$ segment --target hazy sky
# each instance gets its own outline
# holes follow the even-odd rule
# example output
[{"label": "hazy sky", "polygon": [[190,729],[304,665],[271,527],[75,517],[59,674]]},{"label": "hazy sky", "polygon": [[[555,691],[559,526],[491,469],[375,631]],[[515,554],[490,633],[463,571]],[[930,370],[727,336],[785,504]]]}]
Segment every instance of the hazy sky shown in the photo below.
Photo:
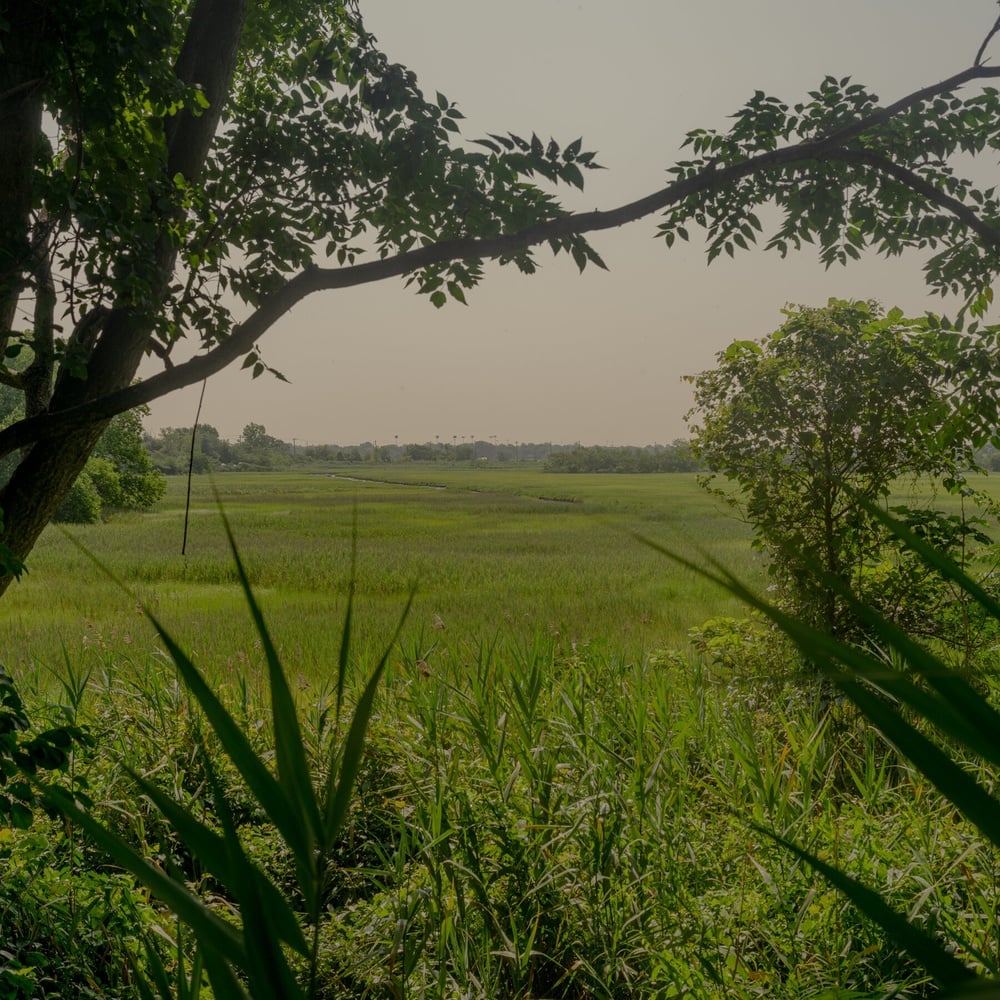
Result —
[{"label": "hazy sky", "polygon": [[[280,438],[299,442],[424,441],[474,435],[480,439],[631,444],[662,442],[687,434],[683,418],[691,400],[682,376],[713,366],[713,356],[733,339],[762,336],[779,326],[784,303],[822,304],[831,296],[877,299],[911,312],[942,307],[926,295],[917,256],[888,261],[871,256],[849,267],[824,271],[809,250],[785,260],[759,249],[705,266],[704,246],[694,231],[692,244],[667,251],[655,238],[655,217],[591,239],[612,271],[578,273],[570,261],[539,253],[540,271],[530,278],[493,264],[466,308],[456,303],[437,310],[398,281],[316,296],[300,305],[262,340],[263,357],[290,378],[291,385],[229,369],[209,382],[201,419],[232,439],[252,420]],[[360,0],[366,23],[390,58],[414,69],[426,94],[439,90],[461,106],[467,138],[506,130],[569,142],[581,135],[608,171],[589,173],[582,197],[566,190],[563,203],[579,209],[610,208],[661,188],[686,131],[698,127],[726,127],[726,118],[759,88],[794,104],[827,75],[852,76],[889,101],[968,66],[997,14],[996,0],[624,0],[418,0]],[[191,426],[197,403],[197,387],[155,403],[147,427]]]}]

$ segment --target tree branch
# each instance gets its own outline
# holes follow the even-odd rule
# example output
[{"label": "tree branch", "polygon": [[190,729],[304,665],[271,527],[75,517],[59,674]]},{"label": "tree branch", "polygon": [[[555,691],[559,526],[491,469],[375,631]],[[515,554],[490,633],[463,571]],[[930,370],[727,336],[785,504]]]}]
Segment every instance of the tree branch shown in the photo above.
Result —
[{"label": "tree branch", "polygon": [[231,84],[247,12],[247,0],[196,0],[184,41],[175,66],[177,77],[186,84],[199,87],[207,98],[208,108],[197,113],[186,108],[166,121],[166,133],[168,156],[168,178],[180,173],[189,180],[194,180],[201,172],[223,111]]},{"label": "tree branch", "polygon": [[29,419],[0,430],[0,456],[40,440],[55,437],[80,424],[104,419],[214,375],[250,350],[275,323],[308,295],[402,276],[427,267],[458,260],[480,260],[511,256],[544,242],[620,227],[662,210],[695,195],[727,187],[748,176],[812,161],[832,160],[862,164],[894,177],[956,216],[992,248],[1000,251],[1000,230],[978,217],[972,210],[907,169],[877,154],[844,148],[846,143],[927,99],[954,90],[974,80],[1000,77],[1000,68],[976,65],[939,83],[920,90],[826,136],[767,152],[726,167],[711,165],[694,176],[673,183],[648,196],[610,210],[570,214],[490,239],[463,238],[437,243],[388,258],[340,268],[310,267],[294,276],[270,296],[220,344],[201,355],[140,382],[80,404]]},{"label": "tree branch", "polygon": [[861,164],[892,177],[957,217],[965,226],[973,231],[992,249],[1000,255],[1000,229],[984,220],[967,205],[933,185],[915,172],[883,156],[869,151],[835,150],[827,154],[825,159],[852,164]]},{"label": "tree branch", "polygon": [[978,51],[974,60],[974,66],[978,67],[982,65],[982,60],[986,49],[989,43],[1000,29],[1000,16],[994,25],[983,41]]}]

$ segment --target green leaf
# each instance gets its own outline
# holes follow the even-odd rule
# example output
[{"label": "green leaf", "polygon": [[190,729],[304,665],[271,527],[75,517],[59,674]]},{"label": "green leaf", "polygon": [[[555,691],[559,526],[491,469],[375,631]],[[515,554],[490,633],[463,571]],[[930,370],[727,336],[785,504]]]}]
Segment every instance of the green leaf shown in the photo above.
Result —
[{"label": "green leaf", "polygon": [[[243,926],[247,960],[243,967],[247,974],[254,997],[273,997],[285,1000],[304,1000],[304,993],[298,985],[281,946],[282,935],[281,930],[287,919],[280,913],[276,914],[266,906],[260,890],[264,881],[245,856],[225,795],[219,784],[210,760],[206,756],[205,765],[218,817],[223,827],[223,841],[227,849],[231,886],[239,900],[241,921]],[[303,939],[303,954],[309,954]]]},{"label": "green leaf", "polygon": [[246,957],[242,936],[237,929],[214,914],[182,885],[153,866],[86,812],[73,797],[64,790],[53,786],[40,786],[40,790],[46,800],[74,823],[82,828],[100,849],[104,851],[119,865],[134,876],[188,925],[199,938],[211,942],[214,949],[228,961],[240,966],[245,965]]},{"label": "green leaf", "polygon": [[880,895],[808,851],[764,828],[754,827],[761,833],[773,840],[820,872],[827,881],[851,900],[858,909],[885,930],[887,934],[934,977],[941,986],[949,988],[963,985],[975,979],[975,974],[959,960],[947,952],[936,939],[908,921],[884,901]]},{"label": "green leaf", "polygon": [[220,513],[239,581],[268,665],[268,674],[279,782],[300,834],[289,845],[295,855],[300,876],[301,888],[311,906],[317,905],[314,895],[320,890],[311,877],[316,867],[316,846],[322,838],[322,822],[319,804],[316,799],[295,703],[278,655],[253,592],[229,523],[220,505]]},{"label": "green leaf", "polygon": [[349,803],[362,760],[367,729],[373,708],[375,695],[389,658],[411,609],[416,591],[415,586],[411,591],[392,638],[386,647],[357,704],[344,745],[338,778],[334,783],[334,772],[331,768],[327,791],[324,849],[331,850],[349,814]]}]

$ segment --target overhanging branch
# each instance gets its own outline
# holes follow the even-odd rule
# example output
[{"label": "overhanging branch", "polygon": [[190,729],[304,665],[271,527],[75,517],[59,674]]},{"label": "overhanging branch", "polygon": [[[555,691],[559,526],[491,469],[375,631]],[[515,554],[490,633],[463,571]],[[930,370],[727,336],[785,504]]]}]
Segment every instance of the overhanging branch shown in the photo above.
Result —
[{"label": "overhanging branch", "polygon": [[864,165],[895,179],[951,214],[979,236],[991,249],[1000,254],[1000,230],[984,220],[964,203],[942,191],[913,171],[881,155],[867,151],[837,150],[827,154],[826,159],[851,164]]},{"label": "overhanging branch", "polygon": [[482,260],[511,256],[544,242],[620,227],[665,209],[695,195],[727,187],[747,177],[774,169],[825,160],[862,164],[905,183],[927,199],[950,212],[992,248],[1000,253],[1000,231],[976,215],[974,211],[924,180],[919,175],[877,154],[846,148],[847,142],[934,96],[951,92],[974,80],[1000,77],[1000,68],[977,65],[908,96],[826,136],[760,154],[738,163],[723,167],[709,166],[696,175],[676,182],[648,196],[611,210],[569,214],[512,233],[489,239],[467,238],[445,241],[381,260],[340,268],[308,267],[270,295],[248,319],[238,325],[226,340],[209,351],[136,384],[68,408],[21,421],[0,431],[0,455],[48,438],[52,438],[82,424],[102,420],[208,378],[250,351],[269,328],[304,298],[316,292],[346,288],[405,275],[430,266],[461,260]]}]

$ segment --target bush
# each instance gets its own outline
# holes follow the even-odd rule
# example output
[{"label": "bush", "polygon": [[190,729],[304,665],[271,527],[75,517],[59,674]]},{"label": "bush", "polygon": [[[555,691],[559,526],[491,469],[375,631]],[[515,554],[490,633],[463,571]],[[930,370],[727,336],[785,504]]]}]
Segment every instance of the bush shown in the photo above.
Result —
[{"label": "bush", "polygon": [[101,497],[96,486],[88,471],[84,470],[79,476],[53,517],[53,521],[59,523],[90,524],[98,523],[101,519],[102,511]]},{"label": "bush", "polygon": [[85,867],[73,841],[53,822],[26,833],[0,828],[0,865],[5,873],[0,886],[0,926],[3,935],[0,950],[0,997],[16,1000],[32,998],[93,998],[130,1000],[138,994],[133,964],[142,950],[141,943],[157,918],[156,912],[127,876]]},{"label": "bush", "polygon": [[85,466],[85,471],[93,484],[100,499],[102,507],[118,507],[123,506],[122,486],[122,478],[112,461],[106,458],[92,457]]}]

